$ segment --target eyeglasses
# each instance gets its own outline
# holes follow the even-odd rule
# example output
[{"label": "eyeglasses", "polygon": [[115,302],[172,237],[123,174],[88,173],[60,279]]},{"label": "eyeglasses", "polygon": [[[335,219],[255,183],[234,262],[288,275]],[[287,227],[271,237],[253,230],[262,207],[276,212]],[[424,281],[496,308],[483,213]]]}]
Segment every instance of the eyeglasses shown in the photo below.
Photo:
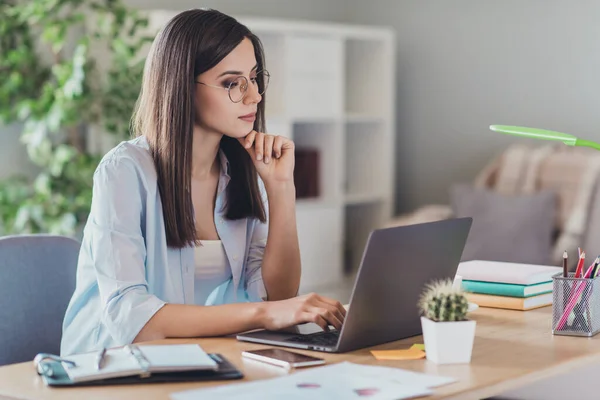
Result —
[{"label": "eyeglasses", "polygon": [[[224,86],[212,85],[197,81],[195,83],[201,84],[207,86],[227,90],[230,100],[234,103],[238,103],[243,100],[247,93],[249,84],[248,79],[244,76],[238,76]],[[255,77],[250,78],[251,83],[256,86],[260,95],[264,94],[268,86],[270,78],[270,74],[266,69],[261,71],[257,72]]]}]

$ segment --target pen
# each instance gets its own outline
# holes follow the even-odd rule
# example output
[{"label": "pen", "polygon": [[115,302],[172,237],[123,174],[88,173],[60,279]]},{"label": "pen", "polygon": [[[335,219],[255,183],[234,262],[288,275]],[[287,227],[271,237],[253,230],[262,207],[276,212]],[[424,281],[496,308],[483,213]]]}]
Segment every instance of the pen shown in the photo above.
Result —
[{"label": "pen", "polygon": [[600,260],[597,258],[596,259],[588,268],[585,272],[584,274],[582,271],[584,279],[585,278],[593,278],[593,274],[595,270],[595,268],[597,264]]},{"label": "pen", "polygon": [[595,277],[598,266],[598,265],[600,262],[600,256],[596,258],[594,264],[593,264],[591,273],[590,278],[592,279]]},{"label": "pen", "polygon": [[[599,265],[596,265],[596,270],[594,274],[594,278],[598,276],[598,272],[600,272],[600,268],[597,267],[600,265],[600,262]],[[596,257],[596,260],[600,260],[600,256],[599,255],[597,259]]]},{"label": "pen", "polygon": [[568,275],[568,257],[566,249],[563,254],[563,277],[567,277]]},{"label": "pen", "polygon": [[97,354],[96,361],[96,369],[99,370],[102,368],[105,357],[106,351],[106,347],[103,347],[101,351]]},{"label": "pen", "polygon": [[[585,282],[581,282],[581,285],[574,285],[574,289],[562,315],[558,322],[557,329],[559,330],[563,329],[572,311],[575,306],[579,301],[581,294],[585,288]],[[591,273],[591,268],[588,268],[587,273]],[[589,275],[585,274],[584,278],[589,278]],[[585,252],[582,252],[582,257],[585,257]]]}]

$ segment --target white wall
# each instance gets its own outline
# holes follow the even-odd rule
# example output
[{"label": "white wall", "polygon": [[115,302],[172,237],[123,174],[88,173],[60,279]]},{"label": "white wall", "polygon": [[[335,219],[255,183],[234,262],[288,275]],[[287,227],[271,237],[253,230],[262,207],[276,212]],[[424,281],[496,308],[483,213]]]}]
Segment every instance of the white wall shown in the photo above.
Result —
[{"label": "white wall", "polygon": [[189,0],[173,0],[169,1],[159,0],[124,0],[124,4],[142,9],[163,9],[182,10],[202,7],[213,8],[222,12],[236,16],[244,15],[266,17],[302,19],[343,22],[347,21],[356,0],[240,0],[203,0],[199,1]]},{"label": "white wall", "polygon": [[527,125],[568,132],[590,139],[600,140],[600,1],[522,0],[485,1],[477,0],[436,1],[432,0],[375,0],[358,2],[351,16],[356,23],[391,25],[397,32],[398,38],[397,195],[397,206],[402,212],[424,203],[446,202],[449,182],[472,179],[489,158],[515,139],[492,133],[488,128],[490,124]]},{"label": "white wall", "polygon": [[[600,1],[520,0],[487,1],[467,0],[440,1],[430,0],[304,0],[300,2],[288,0],[219,0],[203,1],[181,0],[125,0],[128,5],[143,8],[161,8],[182,9],[205,6],[236,15],[251,15],[392,26],[398,33],[397,118],[397,210],[406,211],[424,203],[447,201],[447,189],[451,182],[471,179],[488,160],[516,139],[489,132],[488,126],[495,123],[533,126],[565,131],[590,139],[600,140],[600,91],[596,89],[600,84]],[[11,170],[24,168],[27,163],[13,140],[7,142],[5,130],[0,127],[0,153],[10,155],[10,162],[0,158],[0,176]]]}]

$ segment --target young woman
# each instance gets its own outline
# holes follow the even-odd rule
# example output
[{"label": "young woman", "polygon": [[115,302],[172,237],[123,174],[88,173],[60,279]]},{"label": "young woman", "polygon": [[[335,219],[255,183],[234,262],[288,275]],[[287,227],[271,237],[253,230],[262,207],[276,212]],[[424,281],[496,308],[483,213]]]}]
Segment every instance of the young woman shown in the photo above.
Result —
[{"label": "young woman", "polygon": [[146,61],[142,87],[134,115],[133,126],[137,138],[120,144],[106,154],[95,172],[92,208],[85,229],[78,265],[76,289],[64,318],[61,354],[66,355],[137,342],[173,337],[196,337],[225,335],[258,328],[278,329],[305,322],[316,322],[325,329],[330,325],[340,328],[346,314],[340,302],[314,294],[297,296],[300,278],[300,259],[295,216],[295,190],[293,182],[294,144],[287,138],[264,134],[265,91],[269,81],[260,40],[235,19],[214,10],[195,9],[183,12],[173,18],[156,37]]}]

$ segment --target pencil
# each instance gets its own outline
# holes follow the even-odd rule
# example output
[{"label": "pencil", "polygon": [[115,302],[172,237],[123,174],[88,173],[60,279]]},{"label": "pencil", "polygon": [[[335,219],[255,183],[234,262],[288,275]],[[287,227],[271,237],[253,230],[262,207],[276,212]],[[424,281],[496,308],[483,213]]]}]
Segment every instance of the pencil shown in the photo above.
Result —
[{"label": "pencil", "polygon": [[[579,282],[580,284],[575,287],[574,284],[574,291],[572,292],[564,311],[558,322],[557,327],[559,330],[563,329],[569,318],[576,304],[578,304],[580,299],[581,294],[584,290],[586,286],[584,282]],[[587,273],[591,273],[591,268],[588,268]],[[584,278],[589,278],[589,275],[585,274]],[[585,257],[585,252],[582,252],[582,257]]]},{"label": "pencil", "polygon": [[568,275],[568,255],[566,249],[563,254],[563,277],[567,277]]},{"label": "pencil", "polygon": [[585,260],[585,251],[582,251],[577,266],[575,274],[575,278],[580,278],[583,273],[583,269]]}]

